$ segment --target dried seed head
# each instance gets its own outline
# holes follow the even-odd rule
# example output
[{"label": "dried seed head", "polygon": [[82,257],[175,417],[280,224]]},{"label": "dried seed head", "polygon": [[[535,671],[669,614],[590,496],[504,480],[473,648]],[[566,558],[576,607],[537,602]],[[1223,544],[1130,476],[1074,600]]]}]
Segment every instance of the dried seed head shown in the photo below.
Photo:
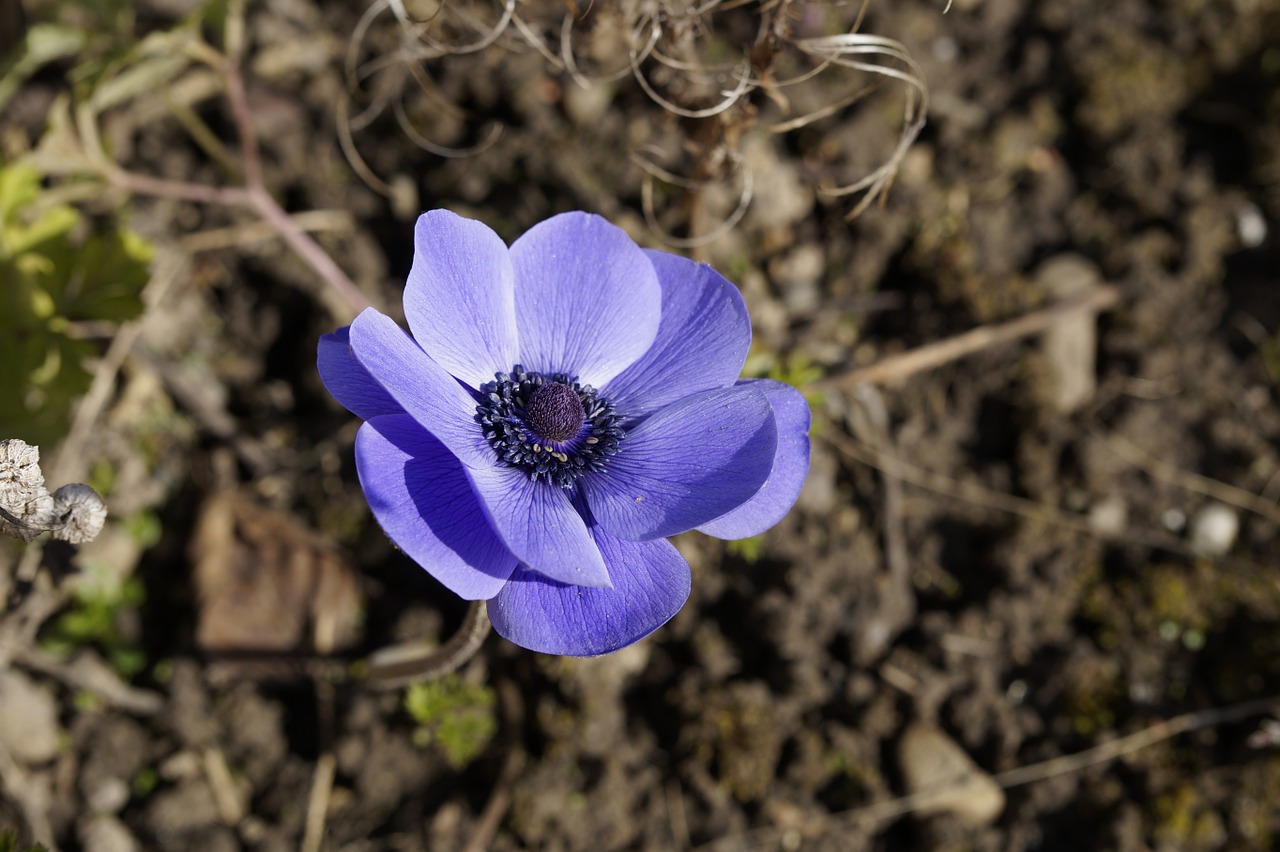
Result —
[{"label": "dried seed head", "polygon": [[44,479],[39,464],[39,449],[18,439],[0,440],[0,532],[30,541],[50,528],[54,515],[54,503],[44,486]]},{"label": "dried seed head", "polygon": [[63,486],[51,496],[46,489],[39,463],[39,449],[18,439],[0,440],[0,534],[10,535],[29,542],[44,532],[52,532],[55,538],[78,544],[92,540],[102,530],[107,512],[104,502],[89,486],[77,483]]},{"label": "dried seed head", "polygon": [[71,483],[58,488],[53,494],[54,510],[56,517],[60,520],[61,526],[53,531],[53,537],[74,544],[81,544],[92,540],[102,531],[107,514],[107,508],[101,497],[90,487],[81,483]]}]

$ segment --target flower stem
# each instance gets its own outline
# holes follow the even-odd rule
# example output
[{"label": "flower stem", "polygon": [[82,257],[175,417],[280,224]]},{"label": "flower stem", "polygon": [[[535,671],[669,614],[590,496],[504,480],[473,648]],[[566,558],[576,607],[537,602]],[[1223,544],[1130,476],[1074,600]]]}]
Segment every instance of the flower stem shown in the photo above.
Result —
[{"label": "flower stem", "polygon": [[418,651],[416,645],[387,647],[373,654],[369,659],[368,683],[376,689],[387,690],[399,688],[414,682],[434,680],[458,669],[477,653],[491,629],[485,601],[472,601],[460,628],[443,646],[425,654]]}]

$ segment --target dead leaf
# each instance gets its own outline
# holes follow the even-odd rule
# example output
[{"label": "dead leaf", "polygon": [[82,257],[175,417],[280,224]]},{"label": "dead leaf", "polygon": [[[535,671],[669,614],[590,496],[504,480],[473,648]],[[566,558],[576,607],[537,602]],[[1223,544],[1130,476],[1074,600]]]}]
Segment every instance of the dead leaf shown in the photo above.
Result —
[{"label": "dead leaf", "polygon": [[358,579],[353,568],[328,544],[288,514],[260,506],[246,492],[233,490],[216,493],[203,506],[191,549],[199,598],[198,644],[208,651],[280,653],[311,650],[326,654],[350,644],[356,638],[361,602]]}]

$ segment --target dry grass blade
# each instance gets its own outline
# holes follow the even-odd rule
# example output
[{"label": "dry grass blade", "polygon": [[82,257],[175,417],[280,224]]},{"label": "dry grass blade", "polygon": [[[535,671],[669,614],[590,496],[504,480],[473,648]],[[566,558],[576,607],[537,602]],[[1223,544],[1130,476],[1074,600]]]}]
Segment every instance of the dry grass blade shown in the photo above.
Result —
[{"label": "dry grass blade", "polygon": [[367,8],[358,21],[347,44],[344,66],[345,75],[349,86],[355,85],[357,80],[362,79],[358,71],[359,52],[369,29],[373,22],[388,5],[389,0],[377,0]]},{"label": "dry grass blade", "polygon": [[308,796],[304,835],[301,849],[305,852],[319,852],[324,846],[324,829],[331,797],[336,767],[336,761],[332,752],[324,752],[317,761],[314,769],[310,791]]},{"label": "dry grass blade", "polygon": [[[1082,751],[1013,769],[994,776],[996,782],[1003,790],[1075,772],[1123,757],[1179,735],[1231,723],[1275,711],[1280,705],[1279,696],[1252,700],[1225,707],[1197,711],[1154,723],[1143,729]],[[913,794],[871,804],[822,818],[808,828],[805,836],[811,840],[835,836],[860,825],[874,824],[926,809],[951,793],[951,786],[927,789]],[[742,850],[775,848],[784,830],[773,826],[765,826],[716,841],[698,848],[704,852],[711,850]]]},{"label": "dry grass blade", "polygon": [[452,102],[440,90],[432,78],[421,64],[411,63],[406,66],[409,75],[419,87],[423,94],[442,109],[445,114],[453,118],[464,121],[470,120],[474,117],[465,110]]},{"label": "dry grass blade", "polygon": [[[579,86],[587,87],[593,82],[615,82],[624,78],[632,73],[630,62],[613,72],[588,76],[581,71],[573,53],[572,37],[575,18],[572,14],[564,16],[561,26],[561,59],[565,70]],[[638,54],[641,62],[645,61],[656,46],[658,35],[656,29],[654,34],[648,39]],[[639,30],[631,32],[633,46],[639,35]]]},{"label": "dry grass blade", "polygon": [[838,113],[864,98],[878,87],[877,83],[869,85],[849,96],[827,106],[791,120],[774,124],[768,128],[771,133],[781,134],[802,128],[816,121],[829,117]]},{"label": "dry grass blade", "polygon": [[[904,123],[898,142],[886,162],[862,179],[848,185],[819,187],[819,191],[830,197],[840,197],[860,193],[865,193],[846,218],[855,218],[887,190],[908,150],[924,127],[928,106],[928,91],[920,68],[903,45],[895,40],[859,33],[849,33],[840,35],[801,39],[792,43],[801,52],[827,63],[899,81],[907,85],[904,109]],[[903,67],[878,62],[873,59],[880,59],[890,63],[900,63]]]},{"label": "dry grass blade", "polygon": [[1119,290],[1108,284],[1083,297],[1060,303],[1002,323],[984,326],[899,354],[884,358],[872,365],[829,376],[813,384],[811,389],[817,391],[853,388],[864,382],[885,383],[903,380],[920,371],[929,370],[993,347],[1010,343],[1035,334],[1042,333],[1065,317],[1082,314],[1092,314],[1109,309],[1119,302]]},{"label": "dry grass blade", "polygon": [[567,70],[563,62],[550,48],[546,43],[519,14],[513,15],[512,22],[516,29],[526,42],[548,62],[552,67],[563,71]]},{"label": "dry grass blade", "polygon": [[[375,0],[361,16],[348,42],[345,63],[349,100],[362,92],[364,83],[376,77],[371,103],[353,118],[349,102],[339,102],[337,115],[340,145],[353,170],[367,186],[385,197],[393,198],[394,189],[371,169],[359,152],[353,133],[366,128],[390,106],[396,122],[407,138],[420,148],[436,156],[452,159],[468,158],[482,153],[496,144],[503,131],[501,125],[494,123],[477,144],[462,148],[447,146],[428,139],[414,124],[404,103],[406,79],[412,79],[426,97],[451,116],[465,121],[468,115],[442,95],[422,64],[430,60],[479,52],[492,45],[515,19],[516,0],[503,0],[501,18],[491,28],[463,11],[453,10],[469,26],[483,33],[478,40],[460,45],[450,45],[430,37],[425,30],[440,19],[447,8],[442,5],[426,21],[415,21],[408,14],[402,0]],[[403,43],[399,49],[373,58],[360,65],[361,48],[375,20],[389,7],[402,31]],[[541,43],[522,20],[516,26],[529,42],[536,46]],[[555,57],[543,46],[542,54],[554,63]]]},{"label": "dry grass blade", "polygon": [[748,209],[754,192],[754,178],[752,173],[739,158],[733,157],[731,161],[741,175],[742,186],[737,204],[731,214],[713,229],[701,235],[682,238],[672,235],[660,223],[654,205],[654,181],[658,180],[694,192],[709,186],[713,181],[696,180],[679,176],[646,159],[639,151],[631,151],[629,159],[647,173],[641,188],[642,207],[647,223],[652,231],[669,246],[684,248],[699,248],[717,240],[740,222]]},{"label": "dry grass blade", "polygon": [[1182,469],[1152,455],[1126,438],[1116,433],[1107,435],[1090,427],[1090,432],[1110,450],[1132,465],[1144,471],[1156,479],[1256,514],[1273,522],[1280,523],[1280,506],[1260,495],[1215,479]]},{"label": "dry grass blade", "polygon": [[[603,74],[587,75],[582,72],[573,53],[573,24],[577,23],[573,15],[567,14],[561,22],[561,59],[564,69],[579,86],[585,87],[594,82],[607,83],[614,83],[632,73],[630,59],[622,68]],[[653,31],[645,41],[638,54],[641,62],[648,60],[654,49],[662,32],[657,25],[653,24]],[[647,24],[642,24],[631,32],[631,50],[635,50],[635,46],[640,37],[640,30]]]},{"label": "dry grass blade", "polygon": [[661,24],[655,20],[651,22],[651,33],[644,51],[637,51],[633,45],[629,51],[630,66],[633,77],[649,97],[660,106],[676,115],[687,118],[696,119],[713,117],[726,111],[754,87],[749,60],[745,59],[738,67],[738,79],[733,89],[722,93],[723,99],[713,106],[695,110],[682,107],[660,95],[646,77],[642,68],[643,61],[640,57],[642,53],[647,54],[655,51],[658,42],[662,35]]},{"label": "dry grass blade", "polygon": [[392,104],[395,117],[400,128],[414,144],[434,155],[444,158],[465,158],[478,155],[489,149],[496,143],[503,133],[502,125],[495,123],[491,125],[484,139],[469,148],[454,148],[438,144],[428,139],[415,127],[405,111],[402,99],[395,99]]},{"label": "dry grass blade", "polygon": [[477,41],[462,45],[449,45],[429,37],[425,31],[425,25],[414,27],[420,32],[414,33],[421,43],[439,52],[430,57],[448,55],[456,56],[478,52],[494,44],[510,24],[515,12],[516,0],[506,0],[503,4],[503,12],[498,22],[486,30],[483,23],[459,10],[459,17],[466,17],[468,25],[485,34]]},{"label": "dry grass blade", "polygon": [[694,119],[707,118],[721,114],[734,105],[753,86],[751,76],[749,62],[743,62],[738,82],[733,90],[723,92],[724,99],[715,105],[697,110],[686,109],[661,96],[645,76],[634,51],[630,54],[632,61],[632,72],[637,82],[649,97],[661,107],[681,117]]},{"label": "dry grass blade", "polygon": [[738,204],[728,218],[710,231],[700,236],[684,238],[674,236],[660,226],[653,207],[653,177],[647,177],[642,187],[642,204],[647,223],[668,244],[682,248],[697,248],[710,244],[724,235],[741,221],[750,204],[754,188],[753,180],[750,170],[742,169],[743,184]]},{"label": "dry grass blade", "polygon": [[336,113],[336,120],[339,142],[345,157],[357,175],[369,188],[389,199],[394,195],[392,188],[371,170],[360,154],[353,138],[349,103],[347,99],[340,99],[337,104]]}]

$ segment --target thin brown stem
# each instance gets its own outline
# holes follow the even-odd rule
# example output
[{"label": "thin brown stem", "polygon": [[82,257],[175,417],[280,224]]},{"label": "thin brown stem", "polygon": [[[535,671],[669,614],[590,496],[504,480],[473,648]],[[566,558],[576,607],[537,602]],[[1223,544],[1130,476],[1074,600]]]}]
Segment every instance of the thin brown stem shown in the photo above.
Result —
[{"label": "thin brown stem", "polygon": [[1192,472],[1183,470],[1149,453],[1123,436],[1115,433],[1108,435],[1090,427],[1090,433],[1102,441],[1106,447],[1129,463],[1145,471],[1154,478],[1256,514],[1275,522],[1280,522],[1280,507],[1267,498],[1241,488]]},{"label": "thin brown stem", "polygon": [[904,379],[918,372],[935,368],[991,347],[1007,343],[1042,332],[1069,315],[1098,313],[1115,305],[1119,299],[1119,292],[1114,286],[1104,286],[1084,297],[1049,307],[998,325],[986,326],[895,356],[888,357],[870,366],[828,377],[813,384],[809,389],[818,392],[846,389],[868,382],[883,384]]},{"label": "thin brown stem", "polygon": [[376,689],[385,690],[399,688],[413,682],[434,680],[458,669],[475,655],[490,632],[491,626],[484,601],[473,601],[469,607],[462,626],[443,646],[433,650],[422,649],[414,645],[385,647],[369,659],[368,683]]},{"label": "thin brown stem", "polygon": [[221,65],[226,85],[226,94],[240,143],[246,186],[251,193],[264,187],[260,155],[243,77],[237,63],[231,56]]},{"label": "thin brown stem", "polygon": [[[999,787],[1007,789],[1082,770],[1130,754],[1181,734],[1222,725],[1275,711],[1280,707],[1280,695],[1244,702],[1226,707],[1210,708],[1159,721],[1143,729],[1089,749],[1017,768],[993,776]],[[954,794],[954,786],[948,785],[860,807],[827,817],[810,826],[806,836],[811,840],[849,832],[854,826],[878,823],[929,807]],[[775,847],[782,830],[770,825],[731,836],[699,848],[703,851],[720,849],[749,850]]]},{"label": "thin brown stem", "polygon": [[318,276],[335,297],[332,308],[336,314],[352,317],[372,305],[370,301],[324,249],[295,222],[270,194],[265,187],[260,153],[239,61],[243,46],[243,2],[233,3],[229,17],[227,56],[216,59],[205,57],[223,76],[229,108],[240,144],[245,184],[241,187],[220,187],[170,180],[126,171],[102,155],[93,117],[87,113],[77,113],[78,126],[91,154],[97,153],[103,173],[111,185],[135,194],[230,207],[247,207],[261,217]]},{"label": "thin brown stem", "polygon": [[166,179],[135,173],[112,167],[107,170],[106,176],[110,184],[133,194],[224,206],[242,206],[249,204],[249,193],[244,187],[218,187]]},{"label": "thin brown stem", "polygon": [[336,262],[283,210],[266,189],[263,180],[261,160],[244,82],[235,53],[231,53],[223,65],[228,101],[241,146],[248,200],[253,209],[276,230],[281,237],[329,286],[351,312],[356,314],[371,306],[370,302]]},{"label": "thin brown stem", "polygon": [[370,301],[324,249],[285,212],[265,190],[261,187],[249,190],[251,206],[309,266],[314,270],[339,298],[345,307],[350,310],[352,316],[371,306]]},{"label": "thin brown stem", "polygon": [[1238,721],[1280,709],[1280,695],[1248,701],[1230,706],[1200,710],[1157,722],[1146,728],[1086,750],[1007,771],[995,776],[995,780],[1005,789],[1076,771],[1121,757],[1181,734]]}]

